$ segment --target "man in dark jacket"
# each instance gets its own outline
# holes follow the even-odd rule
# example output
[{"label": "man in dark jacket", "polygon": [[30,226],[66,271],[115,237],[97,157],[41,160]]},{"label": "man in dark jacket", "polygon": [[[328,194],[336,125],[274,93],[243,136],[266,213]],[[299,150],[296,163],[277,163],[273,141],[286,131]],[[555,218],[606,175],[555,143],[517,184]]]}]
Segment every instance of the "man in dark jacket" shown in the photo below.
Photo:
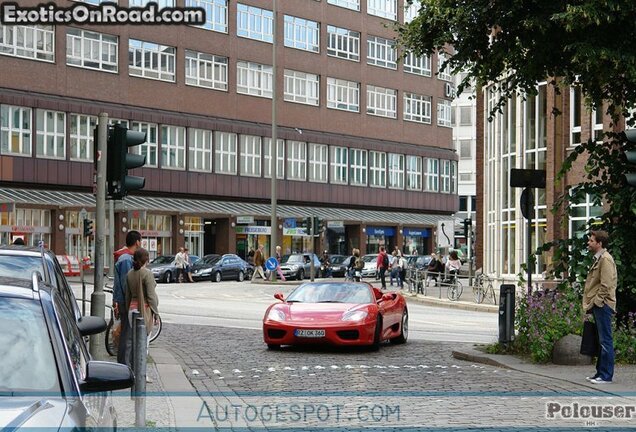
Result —
[{"label": "man in dark jacket", "polygon": [[386,272],[388,268],[390,263],[390,259],[389,259],[384,246],[380,246],[379,253],[376,264],[379,275],[381,282],[382,289],[386,289]]}]

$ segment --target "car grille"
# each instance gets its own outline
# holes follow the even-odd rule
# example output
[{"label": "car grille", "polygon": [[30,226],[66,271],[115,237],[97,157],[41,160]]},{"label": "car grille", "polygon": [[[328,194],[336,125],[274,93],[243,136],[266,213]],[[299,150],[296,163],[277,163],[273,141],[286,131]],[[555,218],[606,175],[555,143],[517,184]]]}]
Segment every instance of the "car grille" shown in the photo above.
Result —
[{"label": "car grille", "polygon": [[346,340],[355,340],[359,338],[359,331],[357,330],[341,330],[343,331],[338,331],[337,334],[341,339]]},{"label": "car grille", "polygon": [[274,339],[279,339],[284,337],[286,333],[286,331],[285,330],[275,329],[268,329],[268,337]]}]

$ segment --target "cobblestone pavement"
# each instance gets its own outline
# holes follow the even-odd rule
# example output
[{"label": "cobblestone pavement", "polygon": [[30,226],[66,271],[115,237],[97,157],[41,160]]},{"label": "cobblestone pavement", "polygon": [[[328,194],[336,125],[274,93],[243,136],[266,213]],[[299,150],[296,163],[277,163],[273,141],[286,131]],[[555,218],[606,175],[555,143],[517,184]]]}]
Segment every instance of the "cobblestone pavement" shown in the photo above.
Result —
[{"label": "cobblestone pavement", "polygon": [[[387,344],[377,352],[328,348],[285,348],[279,351],[267,351],[260,331],[207,326],[165,325],[161,343],[175,355],[201,399],[201,409],[193,424],[201,427],[242,428],[249,430],[269,430],[282,427],[304,430],[310,427],[334,430],[352,430],[360,428],[394,428],[401,431],[410,428],[509,428],[526,427],[541,428],[599,426],[633,427],[636,422],[636,411],[628,418],[625,409],[636,407],[636,400],[619,397],[608,397],[605,393],[563,380],[555,379],[453,359],[450,352],[458,347],[457,343],[414,341],[398,346]],[[602,418],[595,418],[593,406],[612,406],[612,413]],[[625,405],[622,417],[613,409]]]}]

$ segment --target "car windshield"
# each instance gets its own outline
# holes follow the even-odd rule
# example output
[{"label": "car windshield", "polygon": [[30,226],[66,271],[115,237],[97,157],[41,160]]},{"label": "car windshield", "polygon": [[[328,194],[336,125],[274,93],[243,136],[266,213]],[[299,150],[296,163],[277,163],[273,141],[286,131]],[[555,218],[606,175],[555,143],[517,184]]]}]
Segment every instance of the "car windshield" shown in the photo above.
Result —
[{"label": "car windshield", "polygon": [[332,256],[330,259],[332,264],[341,264],[349,257],[345,256],[337,255],[336,256]]},{"label": "car windshield", "polygon": [[2,361],[2,368],[0,368],[0,397],[15,392],[60,392],[60,387],[57,374],[56,363],[42,309],[39,303],[32,300],[7,297],[0,297],[0,326],[3,330],[0,334],[0,346],[4,347]]},{"label": "car windshield", "polygon": [[209,264],[213,265],[218,263],[222,258],[221,256],[215,256],[217,257],[213,257],[207,260],[206,261],[207,264]]},{"label": "car windshield", "polygon": [[0,255],[0,276],[9,277],[19,279],[30,280],[32,276],[33,271],[39,271],[44,276],[42,264],[42,258],[39,256],[33,256],[19,255],[21,256]]},{"label": "car windshield", "polygon": [[298,254],[295,254],[291,255],[284,255],[281,260],[281,263],[302,263],[304,262],[303,255]]},{"label": "car windshield", "polygon": [[300,286],[293,291],[286,299],[287,302],[318,303],[345,303],[362,304],[371,303],[373,300],[369,287],[363,284],[347,283],[308,283]]},{"label": "car windshield", "polygon": [[377,260],[377,256],[379,255],[366,255],[362,258],[364,262],[374,262]]},{"label": "car windshield", "polygon": [[159,256],[152,261],[151,264],[171,264],[174,260],[174,256]]}]

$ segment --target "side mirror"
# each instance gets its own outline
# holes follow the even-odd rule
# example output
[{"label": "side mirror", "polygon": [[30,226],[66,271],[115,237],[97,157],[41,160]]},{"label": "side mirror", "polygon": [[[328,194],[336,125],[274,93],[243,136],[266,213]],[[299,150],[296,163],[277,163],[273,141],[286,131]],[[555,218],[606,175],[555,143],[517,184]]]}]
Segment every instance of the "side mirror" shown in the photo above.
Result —
[{"label": "side mirror", "polygon": [[284,297],[283,293],[279,292],[274,294],[274,298],[284,302]]},{"label": "side mirror", "polygon": [[88,336],[101,333],[105,330],[107,326],[106,322],[103,318],[94,316],[84,316],[80,318],[77,324],[79,331],[82,336]]},{"label": "side mirror", "polygon": [[86,377],[80,384],[80,391],[87,393],[102,392],[118,390],[129,388],[134,384],[134,375],[131,369],[126,365],[111,362],[99,361],[89,361],[86,366]]},{"label": "side mirror", "polygon": [[386,293],[382,295],[381,301],[390,301],[394,299],[395,298],[395,294],[390,293]]}]

